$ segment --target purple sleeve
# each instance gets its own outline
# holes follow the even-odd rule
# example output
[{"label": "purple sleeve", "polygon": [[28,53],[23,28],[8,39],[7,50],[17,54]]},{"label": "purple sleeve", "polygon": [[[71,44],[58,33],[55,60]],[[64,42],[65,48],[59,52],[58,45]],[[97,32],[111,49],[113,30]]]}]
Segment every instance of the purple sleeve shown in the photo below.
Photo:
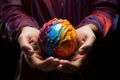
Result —
[{"label": "purple sleeve", "polygon": [[17,32],[18,31],[23,27],[28,26],[39,28],[37,22],[31,17],[26,14],[22,9],[22,5],[20,0],[8,0],[4,2],[4,3],[0,8],[0,16],[2,16],[0,21],[1,23],[0,29],[1,31],[2,36],[4,36],[4,37],[9,39],[12,40],[13,33]]},{"label": "purple sleeve", "polygon": [[108,31],[112,32],[116,29],[118,22],[119,17],[117,9],[118,8],[118,4],[117,0],[108,0],[110,1],[102,0],[95,0],[94,2],[90,3],[90,7],[92,7],[88,9],[90,9],[89,11],[89,15],[86,17],[84,19],[78,26],[78,27],[81,26],[91,23],[95,24],[99,29],[99,33],[100,33],[102,37],[105,37],[108,32]]}]

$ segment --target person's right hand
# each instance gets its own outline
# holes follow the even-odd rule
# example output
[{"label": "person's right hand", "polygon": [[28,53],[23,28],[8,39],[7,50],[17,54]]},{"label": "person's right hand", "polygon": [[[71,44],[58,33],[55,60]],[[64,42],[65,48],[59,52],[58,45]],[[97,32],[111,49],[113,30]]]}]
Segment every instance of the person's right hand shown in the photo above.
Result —
[{"label": "person's right hand", "polygon": [[37,68],[45,72],[46,72],[50,71],[55,70],[58,65],[59,61],[57,58],[49,57],[46,59],[44,59],[41,55],[40,57],[41,52],[39,42],[38,40],[40,32],[38,29],[31,27],[27,26],[23,28],[18,38],[18,41],[20,45],[22,53],[24,54],[25,59],[28,64],[29,65],[33,68]]}]

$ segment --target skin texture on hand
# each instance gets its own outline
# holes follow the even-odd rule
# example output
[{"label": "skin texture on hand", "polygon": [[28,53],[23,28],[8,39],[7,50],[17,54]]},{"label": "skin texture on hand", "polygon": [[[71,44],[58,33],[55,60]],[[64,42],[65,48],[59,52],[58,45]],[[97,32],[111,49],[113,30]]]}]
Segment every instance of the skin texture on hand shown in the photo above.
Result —
[{"label": "skin texture on hand", "polygon": [[76,30],[78,45],[72,56],[69,57],[71,58],[64,60],[65,59],[60,59],[52,57],[44,58],[40,55],[42,53],[40,47],[38,43],[39,42],[38,40],[40,31],[38,29],[34,28],[27,26],[29,27],[24,27],[22,30],[21,34],[19,36],[18,41],[20,45],[21,49],[24,54],[25,59],[28,64],[29,65],[33,68],[36,68],[42,71],[46,72],[55,70],[59,70],[59,71],[67,73],[71,73],[77,71],[77,70],[82,68],[85,65],[88,53],[90,52],[94,43],[96,39],[96,37],[94,33],[98,31],[97,30],[96,26],[92,25],[93,24],[89,24],[84,26],[83,26],[77,29]]},{"label": "skin texture on hand", "polygon": [[[37,50],[38,52],[41,51],[39,50],[40,49],[38,44],[38,39],[37,39],[39,35],[39,33],[40,33],[38,29],[30,27],[29,26],[23,28],[21,34],[19,35],[19,37],[18,37],[18,42],[19,42],[21,49],[27,54],[29,55],[32,55],[32,53],[36,52]],[[38,50],[39,50],[39,51]]]},{"label": "skin texture on hand", "polygon": [[78,51],[80,54],[84,54],[89,53],[89,52],[91,49],[96,39],[95,32],[97,32],[97,27],[91,24],[89,24],[84,26],[83,26],[77,29],[76,30],[77,35],[78,43],[80,47],[79,47]]}]

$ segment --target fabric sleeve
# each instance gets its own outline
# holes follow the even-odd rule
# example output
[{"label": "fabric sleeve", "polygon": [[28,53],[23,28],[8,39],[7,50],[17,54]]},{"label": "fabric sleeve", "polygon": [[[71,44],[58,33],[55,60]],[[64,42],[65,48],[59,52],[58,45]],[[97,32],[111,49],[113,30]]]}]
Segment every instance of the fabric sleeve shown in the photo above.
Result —
[{"label": "fabric sleeve", "polygon": [[83,19],[85,20],[81,20],[83,21],[78,25],[79,27],[84,25],[89,24],[91,23],[96,25],[97,26],[99,30],[99,35],[100,33],[101,37],[105,37],[106,35],[109,31],[113,32],[116,28],[118,23],[119,16],[117,11],[118,5],[118,4],[117,0],[95,0],[90,2],[93,2],[89,4],[89,11],[88,16]]},{"label": "fabric sleeve", "polygon": [[1,15],[0,22],[0,26],[1,24],[0,28],[0,32],[1,36],[6,38],[10,40],[14,39],[12,38],[15,34],[21,30],[21,28],[26,27],[24,26],[29,26],[37,28],[39,28],[37,23],[35,19],[34,19],[30,16],[25,13],[22,9],[22,7],[23,9],[22,4],[20,0],[3,0],[3,3],[0,7],[0,17]]}]

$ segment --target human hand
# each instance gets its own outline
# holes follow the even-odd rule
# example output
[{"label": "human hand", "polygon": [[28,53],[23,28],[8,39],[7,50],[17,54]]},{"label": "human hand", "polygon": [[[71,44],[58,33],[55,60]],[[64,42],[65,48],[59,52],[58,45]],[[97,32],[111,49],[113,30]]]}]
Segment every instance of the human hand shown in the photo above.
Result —
[{"label": "human hand", "polygon": [[41,56],[41,52],[40,47],[38,41],[38,39],[40,31],[38,29],[31,27],[27,26],[23,28],[21,33],[18,38],[18,41],[20,45],[22,52],[24,55],[25,59],[28,64],[29,65],[33,68],[36,68],[45,72],[51,71],[57,69],[55,68],[58,64],[58,59],[56,58],[50,57],[46,59],[45,59]]},{"label": "human hand", "polygon": [[59,62],[59,64],[57,68],[59,71],[66,73],[72,73],[77,71],[82,68],[85,64],[86,62],[85,63],[86,58],[86,54],[82,55],[81,55],[77,52],[75,52],[70,58],[65,60],[61,59]]},{"label": "human hand", "polygon": [[79,69],[80,69],[85,66],[86,62],[87,62],[88,54],[88,52],[89,54],[91,50],[96,39],[96,37],[94,33],[95,32],[97,32],[97,28],[96,26],[92,24],[88,24],[88,25],[83,26],[77,29],[76,30],[77,37],[78,43],[78,45],[74,53],[70,58],[69,60],[60,60],[60,65],[58,66],[58,70],[59,70],[66,73],[71,73],[78,70]]}]

